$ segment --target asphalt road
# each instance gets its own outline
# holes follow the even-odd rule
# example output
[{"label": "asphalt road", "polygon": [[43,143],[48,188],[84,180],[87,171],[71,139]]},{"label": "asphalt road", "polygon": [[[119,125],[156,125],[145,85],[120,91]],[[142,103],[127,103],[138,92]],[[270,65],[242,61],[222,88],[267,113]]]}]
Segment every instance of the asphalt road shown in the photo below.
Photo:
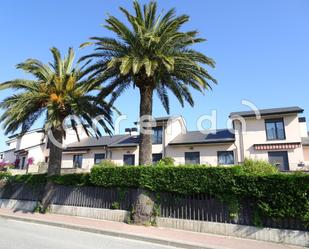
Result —
[{"label": "asphalt road", "polygon": [[59,228],[51,226],[30,223],[1,218],[0,219],[0,249],[169,249],[176,248],[138,241],[113,237],[63,228]]}]

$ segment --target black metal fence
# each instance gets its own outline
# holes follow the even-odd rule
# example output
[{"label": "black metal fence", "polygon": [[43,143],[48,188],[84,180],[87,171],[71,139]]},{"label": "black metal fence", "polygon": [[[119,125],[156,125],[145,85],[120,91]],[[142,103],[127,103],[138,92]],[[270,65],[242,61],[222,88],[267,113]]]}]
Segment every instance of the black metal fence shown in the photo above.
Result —
[{"label": "black metal fence", "polygon": [[[229,206],[225,203],[206,194],[183,195],[172,193],[161,193],[155,195],[157,204],[159,208],[159,216],[163,217],[201,221],[205,221],[246,225],[256,225],[256,218],[253,212],[252,203],[250,200],[244,200],[239,211],[237,216],[231,217]],[[129,189],[90,187],[76,187],[55,185],[53,195],[51,199],[51,204],[109,209],[114,208],[130,211],[134,202],[134,197],[136,194],[137,189]],[[5,199],[14,199],[40,201],[44,195],[44,187],[35,187],[22,184],[8,184],[0,190],[0,198]],[[303,230],[308,230],[301,221],[290,219],[276,219],[266,218],[260,221],[264,227]]]}]

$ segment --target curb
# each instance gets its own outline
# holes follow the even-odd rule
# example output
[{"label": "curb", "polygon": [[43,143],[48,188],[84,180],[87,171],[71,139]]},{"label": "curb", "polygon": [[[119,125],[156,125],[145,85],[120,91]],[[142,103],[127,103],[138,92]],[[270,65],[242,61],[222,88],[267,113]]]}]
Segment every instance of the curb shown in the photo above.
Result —
[{"label": "curb", "polygon": [[189,244],[182,242],[170,240],[160,239],[159,238],[147,237],[139,235],[127,233],[123,233],[119,232],[100,229],[93,228],[89,227],[75,225],[71,225],[66,223],[52,222],[29,218],[19,217],[8,215],[0,214],[0,217],[7,219],[9,219],[27,222],[38,224],[42,224],[61,228],[65,228],[75,230],[105,235],[115,237],[135,240],[152,243],[166,246],[170,246],[175,247],[187,249],[216,249],[213,247],[207,247],[199,245]]}]

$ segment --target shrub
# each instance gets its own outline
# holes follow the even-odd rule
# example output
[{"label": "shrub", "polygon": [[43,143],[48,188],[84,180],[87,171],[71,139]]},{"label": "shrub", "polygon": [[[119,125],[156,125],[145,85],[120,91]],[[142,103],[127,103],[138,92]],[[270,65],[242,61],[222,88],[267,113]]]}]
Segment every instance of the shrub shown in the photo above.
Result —
[{"label": "shrub", "polygon": [[163,158],[155,165],[160,166],[174,166],[175,161],[174,158],[168,157],[164,157],[166,158]]},{"label": "shrub", "polygon": [[49,181],[50,180],[54,183],[59,185],[74,186],[88,186],[92,185],[90,181],[90,175],[87,173],[77,173],[79,174],[75,174],[57,175],[49,177]]},{"label": "shrub", "polygon": [[278,169],[278,168],[266,161],[261,160],[245,159],[243,164],[242,164],[240,168],[243,173],[254,174],[274,174],[279,172]]},{"label": "shrub", "polygon": [[114,202],[112,203],[110,208],[114,210],[120,209],[120,203],[118,202]]},{"label": "shrub", "polygon": [[0,180],[4,180],[8,179],[11,175],[10,173],[6,172],[0,172]]},{"label": "shrub", "polygon": [[100,163],[95,165],[95,166],[102,167],[116,167],[117,165],[116,163],[111,160],[104,160]]},{"label": "shrub", "polygon": [[6,171],[8,169],[16,167],[14,165],[14,164],[7,162],[0,162],[0,171]]},{"label": "shrub", "polygon": [[8,178],[10,182],[15,183],[22,183],[27,184],[33,186],[45,185],[47,179],[46,174],[25,174],[23,175],[19,175],[11,176]]}]

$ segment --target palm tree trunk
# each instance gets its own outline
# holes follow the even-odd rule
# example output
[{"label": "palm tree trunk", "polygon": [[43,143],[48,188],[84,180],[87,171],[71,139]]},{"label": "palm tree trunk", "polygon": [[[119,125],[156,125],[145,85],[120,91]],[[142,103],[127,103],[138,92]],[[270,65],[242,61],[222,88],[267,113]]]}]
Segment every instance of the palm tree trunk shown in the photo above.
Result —
[{"label": "palm tree trunk", "polygon": [[[48,173],[49,177],[51,175],[59,175],[61,172],[62,151],[62,148],[60,148],[57,146],[50,140],[50,151],[49,156]],[[62,128],[53,128],[52,131],[54,139],[59,143],[62,144],[63,135],[64,131],[63,132]]]},{"label": "palm tree trunk", "polygon": [[[140,134],[139,151],[139,165],[148,165],[152,164],[152,135],[141,132]],[[153,89],[151,86],[143,85],[139,88],[140,90],[140,118],[146,115],[151,117],[152,113],[153,91]]]},{"label": "palm tree trunk", "polygon": [[[135,211],[133,216],[133,220],[134,224],[143,225],[147,225],[151,224],[153,213],[154,206],[154,202],[152,196],[146,191],[142,189],[137,189],[137,192],[135,196],[134,209]],[[152,137],[151,133],[147,132],[147,133],[140,132],[139,151],[139,165],[152,165]],[[148,86],[144,83],[139,87],[140,91],[140,117],[147,116],[152,116],[152,111],[153,89],[151,86]],[[142,126],[145,131],[147,128],[147,123],[146,125],[145,122],[139,124]],[[153,128],[149,127],[150,131]]]}]

